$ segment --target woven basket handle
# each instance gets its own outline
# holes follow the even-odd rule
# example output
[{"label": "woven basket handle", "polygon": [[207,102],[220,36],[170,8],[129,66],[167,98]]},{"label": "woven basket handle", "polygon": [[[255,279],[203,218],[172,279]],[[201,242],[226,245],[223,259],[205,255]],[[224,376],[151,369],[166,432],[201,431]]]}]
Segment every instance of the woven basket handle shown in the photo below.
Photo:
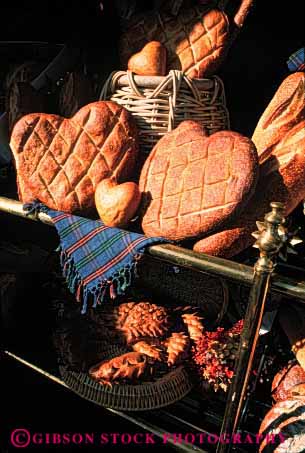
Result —
[{"label": "woven basket handle", "polygon": [[128,81],[130,87],[133,91],[139,98],[148,99],[157,98],[160,93],[167,88],[168,85],[172,84],[173,92],[173,106],[175,107],[176,103],[176,99],[180,89],[181,82],[184,80],[191,90],[195,99],[200,101],[200,93],[198,89],[192,80],[187,77],[182,71],[176,70],[171,70],[167,76],[165,76],[158,86],[156,86],[152,93],[148,94],[144,94],[134,79],[135,74],[128,70],[129,71],[124,71],[112,72],[106,81],[100,92],[99,100],[106,100],[109,93],[113,93],[117,89],[117,85],[120,77],[127,75]]},{"label": "woven basket handle", "polygon": [[[121,71],[111,73],[109,77],[106,81],[99,96],[99,100],[107,100],[109,93],[113,93],[116,91],[118,82],[121,76],[127,76],[129,87],[136,96],[140,99],[158,99],[159,96],[170,84],[172,88],[169,95],[168,131],[172,131],[175,126],[175,111],[177,104],[177,98],[179,94],[181,83],[184,81],[192,93],[195,100],[199,103],[201,103],[201,95],[194,81],[191,79],[181,71],[177,70],[171,70],[154,89],[151,93],[143,93],[141,89],[137,84],[134,78],[134,73],[128,70],[127,72]],[[220,80],[214,75],[214,95],[211,101],[211,105],[216,101],[221,84]]]}]

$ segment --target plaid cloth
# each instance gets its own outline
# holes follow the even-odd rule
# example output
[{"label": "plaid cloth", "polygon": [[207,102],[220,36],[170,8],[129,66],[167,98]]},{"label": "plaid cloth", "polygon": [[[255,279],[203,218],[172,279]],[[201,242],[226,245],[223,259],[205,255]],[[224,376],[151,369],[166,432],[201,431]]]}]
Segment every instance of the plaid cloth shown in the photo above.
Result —
[{"label": "plaid cloth", "polygon": [[158,243],[171,242],[161,237],[149,238],[143,235],[105,226],[102,221],[95,221],[61,212],[52,210],[36,201],[22,206],[28,214],[44,212],[50,216],[56,228],[60,238],[61,266],[69,288],[79,302],[82,301],[82,313],[86,312],[89,300],[93,302],[93,307],[102,302],[108,289],[111,298],[124,294],[125,290],[131,285],[133,277],[136,273],[136,264],[143,254],[145,247]]},{"label": "plaid cloth", "polygon": [[287,62],[288,68],[291,72],[304,71],[305,69],[305,48],[303,47],[294,53],[290,56]]}]

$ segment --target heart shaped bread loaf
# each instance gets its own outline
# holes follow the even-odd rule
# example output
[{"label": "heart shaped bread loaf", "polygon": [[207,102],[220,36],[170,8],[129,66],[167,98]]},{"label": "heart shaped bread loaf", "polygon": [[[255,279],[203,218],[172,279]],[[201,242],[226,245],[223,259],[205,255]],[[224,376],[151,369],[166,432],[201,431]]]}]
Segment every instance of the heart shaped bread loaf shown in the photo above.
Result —
[{"label": "heart shaped bread loaf", "polygon": [[68,119],[55,115],[38,113],[26,115],[18,121],[13,130],[10,143],[15,160],[20,201],[25,202],[38,199],[53,209],[84,215],[95,211],[94,193],[98,183],[105,178],[114,177],[119,183],[132,179],[137,157],[138,145],[138,136],[136,127],[133,119],[127,110],[113,102],[98,101],[87,105],[80,109],[72,118]]},{"label": "heart shaped bread loaf", "polygon": [[135,214],[140,204],[141,196],[138,186],[135,182],[125,182],[121,184],[117,184],[114,180],[109,178],[101,181],[98,185],[95,192],[95,202],[98,213],[105,226],[122,228],[126,227]]},{"label": "heart shaped bread loaf", "polygon": [[128,64],[128,69],[138,75],[163,76],[166,74],[166,49],[160,42],[156,41],[152,41],[145,45],[143,49],[139,52],[135,54],[129,59]]},{"label": "heart shaped bread loaf", "polygon": [[129,58],[135,53],[140,51],[147,42],[157,40],[166,47],[168,59],[168,68],[182,70],[191,78],[207,77],[215,72],[226,55],[230,33],[230,24],[227,15],[222,11],[216,8],[210,8],[206,5],[197,5],[191,8],[183,8],[177,17],[155,11],[149,14],[134,16],[127,25],[126,30],[122,35],[120,42],[120,55],[122,66],[126,68]]},{"label": "heart shaped bread loaf", "polygon": [[270,204],[273,200],[285,204],[285,216],[289,215],[305,197],[305,79],[305,72],[299,72],[290,75],[283,81],[259,121],[252,138],[257,148],[260,162],[260,176],[255,194],[241,218],[233,220],[224,230],[199,241],[194,246],[195,251],[222,257],[229,258],[241,252],[255,242],[252,233],[257,230],[256,221],[264,221],[264,217],[270,210]]},{"label": "heart shaped bread loaf", "polygon": [[142,227],[147,236],[163,236],[172,240],[183,240],[189,238],[200,237],[217,229],[233,216],[241,211],[253,193],[258,177],[258,158],[255,146],[251,140],[235,132],[227,131],[217,132],[208,137],[200,124],[193,121],[184,121],[174,130],[166,134],[155,146],[145,163],[141,173],[139,185],[142,193],[142,203],[141,207]]}]

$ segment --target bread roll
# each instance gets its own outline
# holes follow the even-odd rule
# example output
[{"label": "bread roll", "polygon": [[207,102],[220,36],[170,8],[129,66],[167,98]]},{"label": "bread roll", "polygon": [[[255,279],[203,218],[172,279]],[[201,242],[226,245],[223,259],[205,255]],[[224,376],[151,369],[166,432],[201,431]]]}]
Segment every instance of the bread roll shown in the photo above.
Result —
[{"label": "bread roll", "polygon": [[99,216],[106,226],[122,228],[126,227],[137,211],[141,198],[141,194],[136,183],[132,182],[126,182],[118,185],[113,179],[103,179],[97,186],[95,193],[95,203]]},{"label": "bread roll", "polygon": [[138,75],[157,76],[162,76],[166,75],[166,49],[160,42],[156,41],[152,41],[145,46],[141,51],[135,54],[129,59],[128,64],[128,69]]}]

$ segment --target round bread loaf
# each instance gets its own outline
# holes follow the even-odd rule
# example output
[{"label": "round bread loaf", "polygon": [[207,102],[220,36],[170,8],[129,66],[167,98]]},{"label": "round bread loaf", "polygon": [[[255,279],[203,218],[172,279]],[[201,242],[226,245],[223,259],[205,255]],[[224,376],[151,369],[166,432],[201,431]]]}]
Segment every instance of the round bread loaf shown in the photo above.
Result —
[{"label": "round bread loaf", "polygon": [[141,51],[135,54],[129,59],[128,64],[128,69],[138,75],[162,76],[166,76],[166,49],[160,42],[156,41],[151,41],[143,47]]},{"label": "round bread loaf", "polygon": [[227,228],[222,231],[198,241],[194,246],[195,251],[222,257],[229,258],[239,253],[253,244],[255,240],[251,233],[257,230],[256,221],[263,221],[265,214],[270,211],[270,203],[274,201],[281,202],[285,205],[285,215],[289,215],[305,197],[305,120],[294,127],[294,133],[291,137],[287,138],[287,146],[284,142],[282,149],[277,149],[260,167],[261,171],[255,194],[241,217],[230,223]]},{"label": "round bread loaf", "polygon": [[133,182],[126,182],[118,185],[113,179],[103,179],[97,186],[95,193],[95,203],[98,214],[105,225],[110,227],[125,228],[136,212],[140,203],[141,195],[137,184]]},{"label": "round bread loaf", "polygon": [[253,193],[256,185],[258,174],[258,159],[255,147],[251,140],[235,132],[227,131],[216,132],[209,137],[198,122],[190,121],[184,121],[173,131],[163,136],[153,149],[145,163],[141,172],[139,184],[143,202],[141,206],[142,228],[147,236],[163,236],[169,239],[178,241],[190,238],[199,237],[215,230],[241,211]]}]

